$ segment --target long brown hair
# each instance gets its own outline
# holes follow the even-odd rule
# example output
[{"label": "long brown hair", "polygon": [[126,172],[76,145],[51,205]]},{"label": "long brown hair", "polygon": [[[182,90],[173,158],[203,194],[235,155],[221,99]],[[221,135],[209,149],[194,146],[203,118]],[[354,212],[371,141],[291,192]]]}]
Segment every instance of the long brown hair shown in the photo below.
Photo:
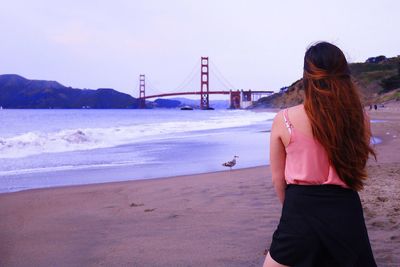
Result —
[{"label": "long brown hair", "polygon": [[304,104],[305,110],[310,120],[312,131],[314,136],[326,150],[330,161],[341,180],[345,182],[349,187],[355,190],[361,190],[367,175],[365,167],[370,153],[376,158],[375,152],[370,145],[370,136],[365,121],[365,115],[357,89],[351,79],[350,72],[347,61],[342,51],[334,45],[326,42],[320,42],[310,47],[307,51],[304,58],[304,71],[303,80],[305,91],[305,99]]}]

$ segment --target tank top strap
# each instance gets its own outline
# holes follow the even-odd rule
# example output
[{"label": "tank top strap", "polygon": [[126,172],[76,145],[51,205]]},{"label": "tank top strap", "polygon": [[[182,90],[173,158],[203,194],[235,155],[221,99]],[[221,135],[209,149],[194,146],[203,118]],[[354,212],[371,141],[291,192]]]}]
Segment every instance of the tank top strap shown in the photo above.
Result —
[{"label": "tank top strap", "polygon": [[283,113],[283,116],[285,125],[291,135],[293,126],[291,123],[288,116],[288,109],[285,109]]}]

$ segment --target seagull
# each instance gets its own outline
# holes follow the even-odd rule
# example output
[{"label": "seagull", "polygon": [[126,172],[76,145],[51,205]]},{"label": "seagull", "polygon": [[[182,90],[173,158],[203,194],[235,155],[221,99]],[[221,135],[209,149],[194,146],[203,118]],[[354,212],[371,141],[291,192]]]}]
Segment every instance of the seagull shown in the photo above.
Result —
[{"label": "seagull", "polygon": [[230,169],[231,170],[234,165],[235,167],[236,163],[236,158],[240,158],[239,157],[235,155],[232,161],[229,161],[222,164],[222,166],[229,167]]}]

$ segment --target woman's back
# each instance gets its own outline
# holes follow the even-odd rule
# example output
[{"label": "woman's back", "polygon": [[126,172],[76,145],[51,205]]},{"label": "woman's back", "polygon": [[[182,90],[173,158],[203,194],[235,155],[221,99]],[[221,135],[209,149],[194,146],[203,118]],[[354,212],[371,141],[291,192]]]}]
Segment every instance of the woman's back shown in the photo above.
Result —
[{"label": "woman's back", "polygon": [[327,153],[324,147],[313,137],[311,125],[308,118],[303,105],[300,105],[295,107],[283,110],[283,120],[281,126],[282,140],[285,145],[286,156],[285,169],[285,179],[288,184],[314,185],[323,184],[332,184],[347,187],[345,183],[339,178],[335,169],[330,163]]},{"label": "woman's back", "polygon": [[270,250],[264,266],[354,266],[376,267],[364,221],[361,203],[357,191],[362,189],[367,176],[365,167],[369,154],[375,155],[369,141],[369,126],[356,88],[351,79],[349,67],[342,51],[332,44],[322,42],[310,47],[305,54],[303,78],[304,92],[304,104],[281,111],[276,116],[273,123],[270,138],[270,159],[272,179],[278,197],[283,204],[280,222],[273,235]]}]

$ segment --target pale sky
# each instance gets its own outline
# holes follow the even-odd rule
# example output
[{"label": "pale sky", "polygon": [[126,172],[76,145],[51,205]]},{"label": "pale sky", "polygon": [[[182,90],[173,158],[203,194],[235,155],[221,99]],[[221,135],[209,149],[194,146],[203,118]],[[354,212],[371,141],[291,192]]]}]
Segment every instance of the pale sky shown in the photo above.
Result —
[{"label": "pale sky", "polygon": [[[195,80],[188,85],[189,89],[199,90],[200,84],[200,56],[207,56],[230,83],[238,89],[275,90],[290,84],[301,77],[304,52],[311,43],[321,40],[333,42],[343,50],[350,62],[364,62],[369,56],[385,55],[389,57],[400,55],[400,0],[331,1],[205,0],[198,1],[184,0],[117,0],[110,1],[79,0],[0,0],[0,74],[18,74],[30,79],[55,80],[67,86],[78,88],[113,88],[138,98],[138,75],[144,73],[150,85],[146,94],[152,94],[151,89],[156,88],[160,92],[173,92],[194,69]],[[210,90],[226,90],[211,74]],[[212,64],[210,70],[216,71]]]}]

